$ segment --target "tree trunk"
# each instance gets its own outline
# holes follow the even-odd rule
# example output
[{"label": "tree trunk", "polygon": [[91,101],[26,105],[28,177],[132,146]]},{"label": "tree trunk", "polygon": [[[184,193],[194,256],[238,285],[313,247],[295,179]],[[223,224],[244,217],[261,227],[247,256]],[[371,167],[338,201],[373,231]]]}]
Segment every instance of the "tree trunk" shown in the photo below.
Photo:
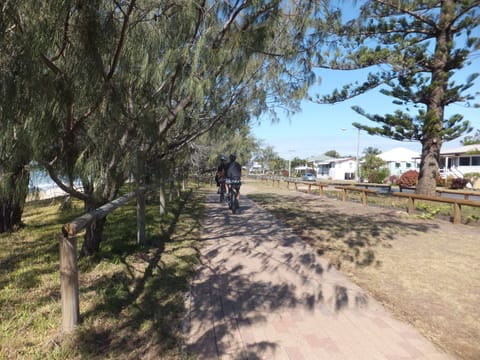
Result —
[{"label": "tree trunk", "polygon": [[15,199],[10,198],[8,199],[4,199],[0,200],[0,233],[16,231],[20,227],[21,223],[21,218],[23,210],[15,200]]},{"label": "tree trunk", "polygon": [[159,194],[159,203],[160,203],[159,207],[160,215],[164,215],[166,212],[166,202],[165,187],[165,183],[162,178],[160,185]]},{"label": "tree trunk", "polygon": [[416,189],[416,193],[419,194],[434,196],[436,192],[437,175],[439,174],[439,158],[441,146],[441,141],[439,137],[431,139],[431,138],[424,142],[422,142],[422,157],[418,182]]},{"label": "tree trunk", "polygon": [[13,174],[5,177],[3,184],[0,184],[3,188],[3,196],[0,195],[0,233],[16,231],[22,224],[21,220],[24,206],[28,193],[29,175],[24,172],[23,167]]},{"label": "tree trunk", "polygon": [[100,245],[102,238],[104,226],[106,222],[106,217],[94,222],[88,226],[87,226],[83,244],[80,253],[81,257],[85,256],[89,256],[99,251]]},{"label": "tree trunk", "polygon": [[447,67],[450,51],[452,51],[453,42],[452,33],[449,28],[449,24],[451,24],[454,11],[455,2],[451,0],[442,1],[442,9],[440,14],[439,27],[442,29],[438,32],[432,64],[432,89],[427,106],[427,112],[424,118],[422,148],[422,160],[420,166],[420,171],[418,184],[415,193],[434,196],[436,192],[436,180],[439,173],[439,160],[443,136],[444,106],[445,95],[448,88],[449,75]]}]

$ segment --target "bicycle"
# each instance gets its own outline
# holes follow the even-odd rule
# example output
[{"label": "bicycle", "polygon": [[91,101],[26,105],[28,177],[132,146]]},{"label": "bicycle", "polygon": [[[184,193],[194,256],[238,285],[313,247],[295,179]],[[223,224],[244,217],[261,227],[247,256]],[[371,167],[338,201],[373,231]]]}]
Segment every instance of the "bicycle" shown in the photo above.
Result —
[{"label": "bicycle", "polygon": [[229,209],[231,210],[233,214],[236,214],[237,209],[239,209],[239,203],[237,199],[237,197],[240,187],[241,183],[239,179],[227,179],[229,186],[229,192],[227,197],[228,205]]}]

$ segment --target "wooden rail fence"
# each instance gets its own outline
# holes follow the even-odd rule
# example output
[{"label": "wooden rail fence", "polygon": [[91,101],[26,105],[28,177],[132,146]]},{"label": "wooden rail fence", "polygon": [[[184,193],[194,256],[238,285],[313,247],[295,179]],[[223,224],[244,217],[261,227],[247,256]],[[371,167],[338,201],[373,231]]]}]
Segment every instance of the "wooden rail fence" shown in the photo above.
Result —
[{"label": "wooden rail fence", "polygon": [[365,208],[367,205],[367,194],[378,194],[379,192],[375,190],[364,188],[360,188],[353,186],[337,186],[334,188],[342,190],[342,201],[346,201],[347,199],[347,193],[348,191],[359,192],[361,193],[362,203],[362,204]]},{"label": "wooden rail fence", "polygon": [[395,193],[392,195],[399,197],[403,197],[408,198],[408,214],[415,214],[415,200],[433,201],[434,202],[449,203],[453,205],[453,223],[457,224],[461,223],[461,206],[463,205],[475,207],[480,207],[480,201],[476,201],[463,199],[459,199],[448,197],[429,196],[425,195],[420,195],[412,193],[405,193]]},{"label": "wooden rail fence", "polygon": [[[414,193],[396,192],[391,192],[391,186],[382,184],[370,184],[366,183],[343,186],[328,183],[312,182],[305,182],[297,180],[287,179],[273,179],[270,178],[266,181],[272,181],[273,186],[280,187],[280,181],[285,181],[289,190],[292,183],[297,191],[299,184],[307,186],[307,193],[311,192],[312,187],[317,186],[319,189],[320,195],[324,195],[324,189],[330,187],[341,190],[341,197],[342,201],[347,201],[347,196],[348,192],[357,192],[361,193],[361,197],[362,205],[366,207],[368,203],[368,195],[371,194],[386,195],[386,194],[398,197],[403,197],[408,199],[408,214],[414,214],[415,210],[415,200],[420,200],[444,203],[453,205],[453,223],[457,224],[461,223],[461,209],[462,205],[480,208],[480,201],[472,200],[469,199],[470,196],[480,196],[480,193],[472,191],[454,191],[437,189],[437,194],[452,194],[463,195],[464,199],[442,196],[434,196],[418,195]],[[385,191],[378,191],[372,189],[382,189]],[[261,178],[262,182],[267,179]]]},{"label": "wooden rail fence", "polygon": [[77,234],[94,221],[101,219],[117,208],[123,205],[136,196],[138,192],[131,192],[93,211],[76,218],[71,222],[62,227],[60,242],[60,268],[62,321],[62,330],[67,333],[72,332],[78,324],[79,320],[79,302],[78,279],[77,248]]}]

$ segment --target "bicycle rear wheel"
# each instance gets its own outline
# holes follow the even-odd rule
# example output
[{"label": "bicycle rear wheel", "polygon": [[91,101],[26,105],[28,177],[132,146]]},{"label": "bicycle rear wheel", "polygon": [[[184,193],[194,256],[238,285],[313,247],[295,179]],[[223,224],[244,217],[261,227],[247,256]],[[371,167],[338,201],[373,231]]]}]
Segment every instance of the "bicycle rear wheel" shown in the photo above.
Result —
[{"label": "bicycle rear wheel", "polygon": [[221,202],[225,201],[225,197],[226,191],[225,185],[226,184],[222,183],[220,185],[220,202]]},{"label": "bicycle rear wheel", "polygon": [[239,204],[237,198],[238,191],[239,190],[235,189],[232,191],[231,198],[231,209],[233,214],[235,214],[238,208],[239,208]]},{"label": "bicycle rear wheel", "polygon": [[233,208],[233,203],[234,195],[232,191],[230,190],[228,194],[227,203],[228,201],[228,206],[230,210]]}]

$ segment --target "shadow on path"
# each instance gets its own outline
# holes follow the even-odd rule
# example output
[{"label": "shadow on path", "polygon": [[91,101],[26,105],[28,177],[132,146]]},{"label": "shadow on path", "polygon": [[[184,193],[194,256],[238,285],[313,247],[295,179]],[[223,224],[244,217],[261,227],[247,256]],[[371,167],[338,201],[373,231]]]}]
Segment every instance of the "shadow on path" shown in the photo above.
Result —
[{"label": "shadow on path", "polygon": [[[187,306],[189,310],[187,353],[194,354],[196,359],[292,359],[353,358],[357,359],[386,358],[390,356],[409,356],[428,353],[438,354],[436,349],[408,326],[392,320],[382,307],[370,298],[357,286],[349,281],[324,259],[315,253],[310,246],[249,199],[242,197],[240,214],[232,215],[225,204],[220,204],[213,193],[208,199],[201,251],[202,263],[193,282]],[[341,235],[343,225],[330,222],[327,226],[333,236]],[[388,236],[382,229],[383,224],[376,224],[378,233]],[[362,229],[371,233],[372,229]]]}]

